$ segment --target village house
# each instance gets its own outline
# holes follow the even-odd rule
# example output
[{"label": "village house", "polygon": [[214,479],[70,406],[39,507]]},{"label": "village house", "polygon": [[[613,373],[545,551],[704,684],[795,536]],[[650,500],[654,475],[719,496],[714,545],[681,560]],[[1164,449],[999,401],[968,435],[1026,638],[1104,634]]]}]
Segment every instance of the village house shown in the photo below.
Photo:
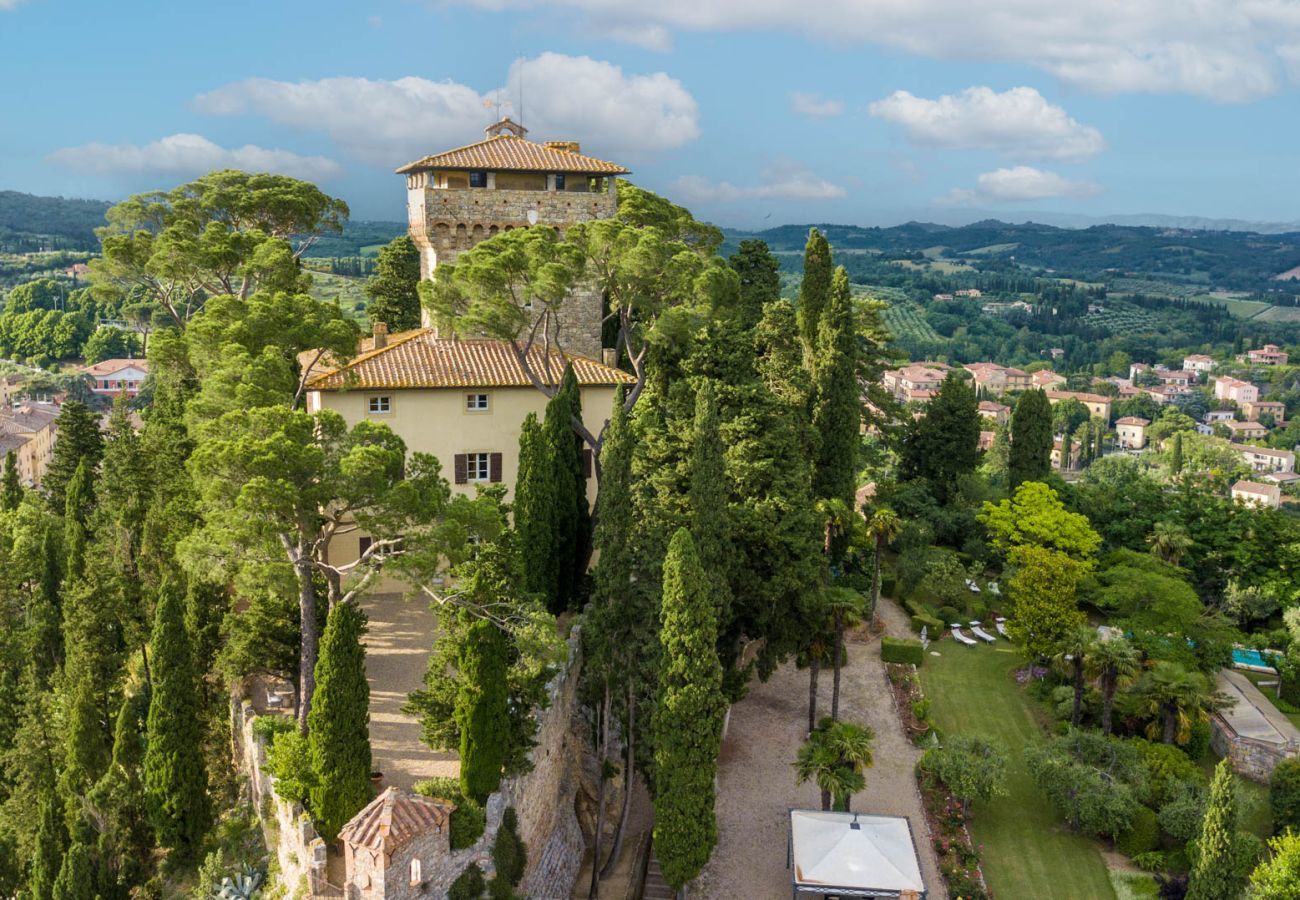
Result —
[{"label": "village house", "polygon": [[949,293],[935,293],[932,299],[937,302],[953,301],[954,295]]},{"label": "village house", "polygon": [[1045,390],[1051,390],[1066,383],[1067,379],[1063,376],[1049,369],[1044,369],[1032,373],[1031,378],[1031,386],[1037,388]]},{"label": "village house", "polygon": [[983,296],[981,290],[973,288],[954,291],[956,296],[977,299],[981,298]]},{"label": "village house", "polygon": [[1192,393],[1192,389],[1173,385],[1162,385],[1160,386],[1140,389],[1159,404],[1164,405],[1175,402],[1179,399]]},{"label": "village house", "polygon": [[1100,419],[1105,423],[1109,422],[1111,411],[1111,398],[1093,393],[1069,391],[1048,391],[1047,395],[1051,406],[1068,399],[1074,399],[1084,404],[1088,409],[1091,416]]},{"label": "village house", "polygon": [[136,397],[148,373],[148,361],[139,359],[110,359],[84,367],[83,371],[92,378],[91,391],[97,395],[115,398],[124,395],[130,398]]},{"label": "village house", "polygon": [[1186,387],[1196,381],[1196,377],[1195,373],[1187,370],[1159,370],[1154,373],[1166,386],[1171,386]]},{"label": "village house", "polygon": [[964,369],[972,374],[975,386],[995,394],[1000,394],[1010,391],[1026,390],[1031,384],[1031,377],[1021,369],[1001,366],[991,362],[978,362],[965,365]]},{"label": "village house", "polygon": [[987,451],[991,449],[996,437],[996,431],[980,430],[977,446],[978,450],[983,451]]},{"label": "village house", "polygon": [[1136,382],[1139,377],[1143,374],[1152,371],[1152,366],[1145,363],[1135,362],[1130,364],[1128,379],[1132,382]]},{"label": "village house", "polygon": [[1201,354],[1194,354],[1184,357],[1182,364],[1182,368],[1187,371],[1196,373],[1199,376],[1205,375],[1209,373],[1213,370],[1215,363],[1211,356]]},{"label": "village house", "polygon": [[1259,389],[1252,383],[1229,376],[1219,376],[1214,383],[1214,397],[1219,400],[1226,400],[1238,405],[1247,402],[1253,402],[1259,400]]},{"label": "village house", "polygon": [[1231,485],[1231,498],[1246,505],[1276,509],[1280,507],[1281,497],[1281,488],[1276,484],[1270,484],[1241,480]]},{"label": "village house", "polygon": [[1295,452],[1240,444],[1234,445],[1253,472],[1292,472],[1295,468]]},{"label": "village house", "polygon": [[1249,350],[1242,356],[1237,356],[1238,362],[1247,362],[1252,365],[1273,366],[1286,365],[1288,361],[1288,354],[1275,344],[1270,343],[1261,348]]},{"label": "village house", "polygon": [[1116,423],[1117,441],[1119,446],[1123,449],[1144,449],[1147,444],[1146,429],[1150,426],[1150,421],[1144,418],[1133,416],[1126,416],[1118,419]]},{"label": "village house", "polygon": [[1011,407],[1004,404],[991,401],[981,401],[978,405],[978,411],[980,416],[985,418],[992,419],[997,425],[1005,425],[1009,420],[1011,412]]},{"label": "village house", "polygon": [[1230,439],[1236,442],[1262,438],[1267,435],[1267,430],[1260,422],[1231,420],[1223,423],[1229,432]]},{"label": "village house", "polygon": [[1058,347],[1053,347],[1046,350],[1047,354],[1054,360],[1059,360],[1064,358],[1065,354],[1064,348]]},{"label": "village house", "polygon": [[1051,465],[1055,468],[1077,468],[1082,444],[1076,440],[1070,440],[1070,454],[1067,466],[1063,466],[1061,457],[1063,445],[1063,439],[1057,436],[1054,440],[1050,458]]},{"label": "village house", "polygon": [[1285,409],[1285,404],[1280,401],[1257,400],[1243,402],[1240,407],[1243,414],[1247,419],[1258,421],[1264,416],[1270,416],[1274,425],[1284,425]]},{"label": "village house", "polygon": [[1208,410],[1203,418],[1204,423],[1211,426],[1235,420],[1235,414],[1233,410],[1229,409]]},{"label": "village house", "polygon": [[937,390],[947,375],[949,369],[941,364],[929,363],[913,363],[894,370],[883,372],[882,383],[886,390],[890,391],[897,400],[903,401],[922,398],[908,395],[921,391],[933,392]]},{"label": "village house", "polygon": [[5,454],[14,452],[20,482],[29,487],[36,487],[40,485],[52,457],[57,435],[57,421],[60,409],[53,404],[30,401],[17,405],[0,408],[0,450]]}]

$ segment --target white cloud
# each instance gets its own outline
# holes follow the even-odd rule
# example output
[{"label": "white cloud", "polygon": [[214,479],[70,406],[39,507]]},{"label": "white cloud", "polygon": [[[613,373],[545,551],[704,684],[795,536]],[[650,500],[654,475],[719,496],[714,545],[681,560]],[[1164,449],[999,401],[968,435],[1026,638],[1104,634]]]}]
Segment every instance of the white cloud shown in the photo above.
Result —
[{"label": "white cloud", "polygon": [[844,103],[838,99],[824,98],[814,93],[794,91],[790,93],[790,108],[796,114],[808,117],[821,119],[837,117],[844,112]]},{"label": "white cloud", "polygon": [[797,200],[808,201],[837,199],[846,196],[845,188],[818,177],[806,169],[785,167],[781,168],[773,167],[763,171],[763,184],[751,186],[738,186],[726,181],[713,181],[700,176],[681,176],[674,184],[674,189],[688,200],[699,201],[730,202],[753,199]]},{"label": "white cloud", "polygon": [[0,0],[0,11],[12,10],[25,1],[23,0]]},{"label": "white cloud", "polygon": [[319,156],[304,156],[289,151],[249,145],[235,148],[225,148],[197,134],[178,133],[145,145],[92,143],[58,150],[46,156],[51,162],[91,174],[124,174],[149,173],[197,174],[216,169],[231,168],[287,174],[308,180],[327,179],[342,174],[342,169],[335,161]]},{"label": "white cloud", "polygon": [[876,44],[936,59],[984,60],[1027,64],[1049,72],[1074,85],[1102,92],[1188,93],[1221,101],[1240,102],[1276,92],[1287,77],[1279,49],[1300,39],[1300,7],[1292,0],[1080,0],[1068,3],[1033,0],[988,0],[974,5],[966,0],[807,0],[798,4],[783,0],[565,0],[429,0],[437,5],[460,4],[493,11],[568,9],[585,25],[646,46],[665,48],[673,31],[721,32],[749,30],[792,31],[839,44]]},{"label": "white cloud", "polygon": [[[197,110],[214,115],[254,114],[297,129],[325,131],[342,150],[371,163],[395,166],[433,151],[479,139],[499,96],[508,100],[523,82],[525,123],[536,137],[581,140],[588,151],[614,154],[664,150],[677,147],[699,137],[698,105],[680,82],[663,72],[630,76],[617,66],[589,58],[546,53],[534,59],[517,61],[509,70],[502,91],[479,92],[463,84],[411,76],[393,80],[340,77],[298,82],[250,79],[226,85],[194,99]],[[515,103],[506,102],[501,110],[519,118]]]},{"label": "white cloud", "polygon": [[1003,203],[1033,201],[1057,198],[1081,198],[1095,195],[1101,192],[1101,187],[1090,182],[1069,179],[1055,173],[1021,165],[980,174],[973,189],[955,189],[937,202],[947,205],[959,205],[981,202],[998,202]]},{"label": "white cloud", "polygon": [[1017,158],[1080,161],[1094,156],[1106,148],[1105,140],[1096,128],[1084,125],[1069,116],[1062,107],[1049,103],[1034,87],[1018,87],[999,93],[988,87],[969,87],[957,95],[943,95],[936,99],[921,98],[903,89],[868,106],[871,115],[901,126],[910,140],[916,143],[946,148],[991,150]]}]

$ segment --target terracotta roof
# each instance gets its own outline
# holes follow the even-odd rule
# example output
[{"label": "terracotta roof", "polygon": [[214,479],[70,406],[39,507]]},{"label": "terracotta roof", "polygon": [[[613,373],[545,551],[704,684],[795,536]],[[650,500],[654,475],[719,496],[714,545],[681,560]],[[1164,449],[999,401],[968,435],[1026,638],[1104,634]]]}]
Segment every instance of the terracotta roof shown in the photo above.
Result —
[{"label": "terracotta roof", "polygon": [[[346,365],[317,375],[308,384],[309,390],[333,390],[391,388],[528,387],[532,385],[510,342],[484,339],[441,339],[430,329],[420,329],[399,335],[382,348],[362,353]],[[585,385],[611,385],[634,382],[634,378],[626,373],[586,358],[552,352],[551,357],[556,379],[562,373],[566,361],[572,363],[579,383]],[[536,374],[543,370],[545,357],[541,348],[534,345],[529,354],[530,365]]]},{"label": "terracotta roof", "polygon": [[1259,456],[1264,456],[1284,459],[1295,456],[1293,451],[1281,450],[1250,445],[1242,444],[1233,444],[1240,452],[1253,454]]},{"label": "terracotta roof", "polygon": [[1277,484],[1266,484],[1255,482],[1242,480],[1233,484],[1231,490],[1235,492],[1240,491],[1266,495],[1272,497],[1278,496],[1280,490]]},{"label": "terracotta roof", "polygon": [[990,411],[995,412],[1010,411],[1010,407],[1004,404],[986,400],[978,402],[978,411]]},{"label": "terracotta roof", "polygon": [[1130,416],[1120,417],[1116,422],[1117,425],[1135,425],[1144,427],[1150,425],[1150,421],[1142,417]]},{"label": "terracotta roof", "polygon": [[1061,391],[1048,391],[1047,395],[1049,399],[1067,399],[1071,398],[1079,400],[1082,402],[1111,403],[1111,398],[1101,395],[1085,392]]},{"label": "terracotta roof", "polygon": [[129,367],[135,368],[147,373],[149,369],[147,359],[109,359],[85,367],[85,371],[93,376],[102,377],[110,375]]},{"label": "terracotta roof", "polygon": [[32,433],[40,431],[49,426],[59,417],[59,409],[48,404],[36,404],[28,403],[0,411],[0,428],[19,433]]},{"label": "terracotta roof", "polygon": [[450,814],[455,808],[454,804],[400,791],[394,787],[390,787],[353,817],[339,832],[340,839],[349,844],[390,854],[418,836],[433,830],[442,831],[448,828]]},{"label": "terracotta roof", "polygon": [[426,169],[478,170],[571,173],[594,175],[615,175],[628,174],[629,170],[617,164],[581,154],[556,143],[540,144],[512,134],[499,134],[475,143],[422,158],[395,170],[400,174]]},{"label": "terracotta roof", "polygon": [[30,434],[22,433],[17,433],[6,430],[0,424],[0,453],[7,453],[11,451],[15,451],[33,439]]}]

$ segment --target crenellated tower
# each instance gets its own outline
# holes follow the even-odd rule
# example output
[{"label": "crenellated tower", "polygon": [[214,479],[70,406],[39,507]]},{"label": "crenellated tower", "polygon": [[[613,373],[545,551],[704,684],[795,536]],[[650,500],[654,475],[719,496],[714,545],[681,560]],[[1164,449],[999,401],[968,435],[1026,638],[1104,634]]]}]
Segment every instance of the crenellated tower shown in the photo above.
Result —
[{"label": "crenellated tower", "polygon": [[[407,177],[409,231],[421,254],[421,276],[430,279],[437,266],[454,260],[458,254],[501,232],[536,225],[550,225],[562,232],[575,223],[613,217],[617,209],[616,177],[629,172],[619,165],[581,154],[577,141],[530,142],[527,129],[507,117],[487,127],[483,141],[420,159],[396,170]],[[559,327],[565,351],[600,361],[602,304],[598,290],[580,289],[565,303]]]}]

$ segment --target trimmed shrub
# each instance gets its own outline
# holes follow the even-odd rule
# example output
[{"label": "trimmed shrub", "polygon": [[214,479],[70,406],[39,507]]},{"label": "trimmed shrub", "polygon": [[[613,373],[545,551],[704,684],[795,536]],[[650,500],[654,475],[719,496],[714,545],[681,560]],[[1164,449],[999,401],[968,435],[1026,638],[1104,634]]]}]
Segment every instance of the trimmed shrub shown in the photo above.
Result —
[{"label": "trimmed shrub", "polygon": [[471,863],[452,884],[448,892],[448,900],[480,900],[486,888],[486,882],[482,871],[477,863]]},{"label": "trimmed shrub", "polygon": [[920,642],[916,640],[895,638],[887,635],[881,638],[881,660],[887,663],[914,664],[918,666],[923,663],[924,655]]},{"label": "trimmed shrub", "polygon": [[1131,859],[1153,850],[1158,846],[1160,831],[1156,813],[1143,805],[1137,809],[1127,830],[1118,835],[1116,839],[1116,848]]},{"label": "trimmed shrub", "polygon": [[923,628],[928,628],[927,635],[932,639],[936,638],[946,627],[940,620],[930,615],[921,614],[911,616],[911,626],[914,631],[919,634]]},{"label": "trimmed shrub", "polygon": [[1151,799],[1157,807],[1171,799],[1182,783],[1205,784],[1206,779],[1203,771],[1187,754],[1175,746],[1135,738],[1131,742],[1139,752]]},{"label": "trimmed shrub", "polygon": [[502,824],[496,836],[492,850],[492,858],[496,871],[496,875],[491,883],[489,892],[492,897],[507,900],[514,897],[513,889],[522,879],[526,866],[527,859],[526,848],[518,833],[517,816],[514,807],[508,807],[503,814]]},{"label": "trimmed shrub", "polygon": [[971,618],[977,620],[984,621],[987,617],[988,607],[985,601],[972,598],[967,606]]},{"label": "trimmed shrub", "polygon": [[1288,828],[1300,829],[1300,759],[1290,758],[1279,762],[1274,769],[1270,781],[1270,800],[1274,829],[1278,834]]},{"label": "trimmed shrub", "polygon": [[892,597],[896,596],[897,586],[897,576],[891,571],[882,571],[881,576],[881,596]]},{"label": "trimmed shrub", "polygon": [[943,621],[945,627],[957,622],[961,619],[961,615],[956,608],[949,606],[944,606],[938,609],[938,615]]}]

